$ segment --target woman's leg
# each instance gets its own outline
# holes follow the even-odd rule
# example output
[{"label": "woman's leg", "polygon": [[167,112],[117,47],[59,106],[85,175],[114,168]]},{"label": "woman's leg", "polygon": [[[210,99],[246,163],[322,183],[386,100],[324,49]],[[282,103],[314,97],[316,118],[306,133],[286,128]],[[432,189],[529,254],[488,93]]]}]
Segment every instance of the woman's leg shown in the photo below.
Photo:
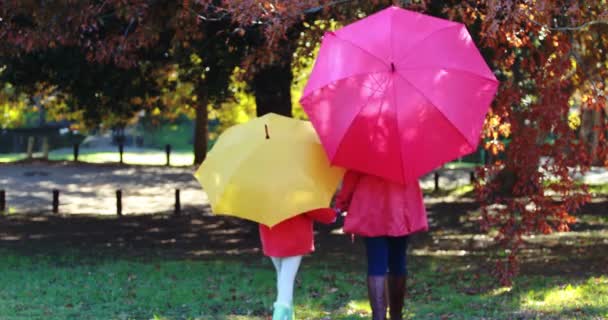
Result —
[{"label": "woman's leg", "polygon": [[368,293],[370,304],[372,311],[372,320],[382,320],[386,319],[386,311],[387,307],[385,294],[385,288],[386,276],[388,265],[388,243],[386,237],[370,237],[365,238],[368,266],[368,278],[367,276]]},{"label": "woman's leg", "polygon": [[402,312],[406,288],[407,264],[406,255],[408,239],[407,235],[402,237],[391,237],[388,239],[389,247],[388,262],[389,276],[388,280],[389,302],[389,314],[391,320],[402,320]]}]

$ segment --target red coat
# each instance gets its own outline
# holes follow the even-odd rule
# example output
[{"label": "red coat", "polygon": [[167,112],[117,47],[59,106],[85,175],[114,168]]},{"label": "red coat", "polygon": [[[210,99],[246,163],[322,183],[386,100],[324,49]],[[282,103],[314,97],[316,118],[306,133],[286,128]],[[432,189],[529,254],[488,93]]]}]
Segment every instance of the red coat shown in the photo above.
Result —
[{"label": "red coat", "polygon": [[342,188],[336,198],[336,206],[340,209],[347,212],[344,223],[344,232],[368,237],[385,236],[401,236],[410,234],[415,232],[428,230],[428,222],[422,194],[418,181],[413,181],[405,185],[397,184],[375,176],[360,173],[353,171],[348,171],[345,175]]},{"label": "red coat", "polygon": [[260,237],[264,254],[271,257],[285,257],[303,255],[314,251],[313,222],[315,221],[327,224],[335,222],[336,216],[336,212],[332,209],[324,208],[310,211],[299,215],[284,221],[270,228],[260,223],[259,228]]}]

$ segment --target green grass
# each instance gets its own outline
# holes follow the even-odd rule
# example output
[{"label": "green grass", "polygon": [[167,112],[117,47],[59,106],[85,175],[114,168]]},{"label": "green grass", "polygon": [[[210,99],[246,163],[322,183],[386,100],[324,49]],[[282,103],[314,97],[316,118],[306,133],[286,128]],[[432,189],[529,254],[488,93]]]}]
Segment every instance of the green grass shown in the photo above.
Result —
[{"label": "green grass", "polygon": [[450,162],[444,165],[443,168],[452,170],[455,169],[473,169],[480,165],[478,163],[466,162],[452,161],[454,162]]},{"label": "green grass", "polygon": [[[125,151],[123,155],[123,160],[125,164],[142,165],[164,165],[166,162],[166,155],[164,150],[155,151],[149,149],[137,152]],[[93,152],[85,150],[81,150],[79,154],[79,161],[94,163],[118,163],[120,159],[118,151],[114,152]],[[171,164],[180,166],[192,164],[194,159],[192,151],[181,151],[172,151],[171,156]],[[53,151],[49,153],[49,160],[72,161],[73,157],[72,151],[63,149],[65,150]],[[26,154],[0,154],[0,163],[8,163],[26,158]],[[41,154],[37,153],[33,157],[41,157]]]},{"label": "green grass", "polygon": [[[8,249],[0,249],[0,313],[3,319],[231,319],[262,320],[269,315],[275,292],[274,272],[271,263],[264,257],[224,260],[168,260],[151,254],[140,258],[117,257],[111,252],[86,253],[73,250],[57,254],[50,253],[24,256]],[[512,288],[493,288],[493,280],[479,275],[468,264],[451,262],[438,258],[412,257],[409,287],[411,298],[407,304],[407,314],[409,319],[508,319],[512,318],[529,319],[599,319],[608,317],[608,276],[592,276],[582,280],[563,277],[521,276]],[[295,297],[297,319],[369,319],[369,312],[366,297],[364,276],[359,264],[342,261],[323,262],[313,256],[304,260],[299,274]]]},{"label": "green grass", "polygon": [[0,163],[6,163],[20,160],[24,158],[26,156],[23,154],[18,154],[12,153],[10,154],[0,154]]},{"label": "green grass", "polygon": [[607,195],[608,193],[608,183],[606,184],[597,184],[589,185],[589,192],[594,195]]},{"label": "green grass", "polygon": [[422,190],[424,194],[428,195],[444,197],[457,197],[455,198],[464,197],[474,197],[474,185],[470,184],[461,185],[453,188],[445,189],[441,189],[435,192],[434,188],[425,188]]},{"label": "green grass", "polygon": [[191,121],[183,121],[179,123],[166,124],[159,127],[154,130],[147,131],[144,133],[145,139],[145,145],[158,148],[164,148],[166,144],[170,144],[174,150],[187,151],[192,150],[192,145],[189,143],[192,138],[193,126]]}]

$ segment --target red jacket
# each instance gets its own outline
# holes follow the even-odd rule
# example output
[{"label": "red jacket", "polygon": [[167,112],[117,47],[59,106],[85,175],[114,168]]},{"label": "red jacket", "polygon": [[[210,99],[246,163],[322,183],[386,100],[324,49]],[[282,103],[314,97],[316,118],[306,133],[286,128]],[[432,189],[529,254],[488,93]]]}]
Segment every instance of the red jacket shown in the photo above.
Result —
[{"label": "red jacket", "polygon": [[342,188],[336,198],[336,206],[340,209],[347,212],[344,223],[344,232],[367,237],[388,236],[401,236],[428,230],[428,222],[422,194],[418,181],[412,181],[405,185],[398,184],[375,176],[360,173],[353,171],[348,171],[344,176]]},{"label": "red jacket", "polygon": [[336,213],[333,209],[323,208],[309,211],[284,221],[270,228],[260,223],[259,228],[260,237],[264,254],[271,257],[283,257],[303,255],[314,251],[313,226],[313,222],[315,221],[327,224],[335,222],[336,217]]}]

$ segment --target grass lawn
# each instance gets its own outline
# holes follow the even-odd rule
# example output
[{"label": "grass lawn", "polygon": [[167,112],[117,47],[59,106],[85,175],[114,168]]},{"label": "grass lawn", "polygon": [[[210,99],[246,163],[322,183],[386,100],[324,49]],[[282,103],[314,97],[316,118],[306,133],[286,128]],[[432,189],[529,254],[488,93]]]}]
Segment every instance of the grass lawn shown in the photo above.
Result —
[{"label": "grass lawn", "polygon": [[[120,320],[160,320],[213,319],[268,320],[275,295],[274,270],[270,261],[259,252],[256,226],[222,217],[211,217],[185,211],[181,217],[156,215],[115,218],[107,217],[74,217],[58,215],[0,215],[0,320],[61,320],[65,319]],[[526,245],[522,252],[522,271],[512,287],[499,287],[489,273],[495,252],[491,238],[479,231],[479,206],[469,201],[440,202],[427,203],[431,231],[413,237],[408,258],[410,275],[408,283],[410,296],[406,303],[406,319],[608,319],[608,202],[594,202],[581,209],[571,232],[524,238]],[[300,270],[295,291],[296,319],[370,319],[370,310],[367,302],[362,244],[360,238],[352,245],[348,237],[337,232],[339,226],[318,227],[317,253],[305,258]],[[438,195],[455,197],[470,194],[472,186],[464,185]]]},{"label": "grass lawn", "polygon": [[[208,261],[174,260],[151,256],[140,258],[114,258],[111,251],[95,253],[70,251],[57,255],[22,256],[2,248],[0,266],[0,314],[5,319],[265,319],[271,308],[275,286],[272,264],[262,257],[237,260],[233,259]],[[475,272],[470,264],[454,264],[439,258],[415,259],[411,266],[410,292],[411,298],[407,303],[407,317],[411,319],[608,319],[608,276],[595,276],[579,279],[557,276],[520,276],[512,288],[494,287],[492,280]],[[313,256],[303,261],[295,294],[297,319],[368,319],[370,314],[366,299],[365,284],[361,270],[337,261],[323,262]]]},{"label": "grass lawn", "polygon": [[[194,319],[230,319],[253,320],[269,319],[275,294],[274,270],[270,261],[258,252],[257,226],[217,217],[167,218],[146,216],[110,219],[51,216],[17,217],[9,216],[0,225],[0,319],[12,320],[23,319],[160,319],[171,320]],[[584,208],[571,232],[525,238],[526,246],[522,255],[522,272],[511,287],[499,287],[488,272],[492,265],[491,239],[474,230],[479,213],[474,204],[439,203],[428,207],[432,214],[431,231],[413,239],[408,258],[410,298],[406,301],[407,319],[608,319],[608,221],[605,214],[608,203],[597,203]],[[321,228],[317,237],[318,252],[304,259],[298,276],[295,298],[297,319],[369,319],[370,310],[367,302],[361,239],[352,244],[346,236],[333,233],[334,227]]]}]

